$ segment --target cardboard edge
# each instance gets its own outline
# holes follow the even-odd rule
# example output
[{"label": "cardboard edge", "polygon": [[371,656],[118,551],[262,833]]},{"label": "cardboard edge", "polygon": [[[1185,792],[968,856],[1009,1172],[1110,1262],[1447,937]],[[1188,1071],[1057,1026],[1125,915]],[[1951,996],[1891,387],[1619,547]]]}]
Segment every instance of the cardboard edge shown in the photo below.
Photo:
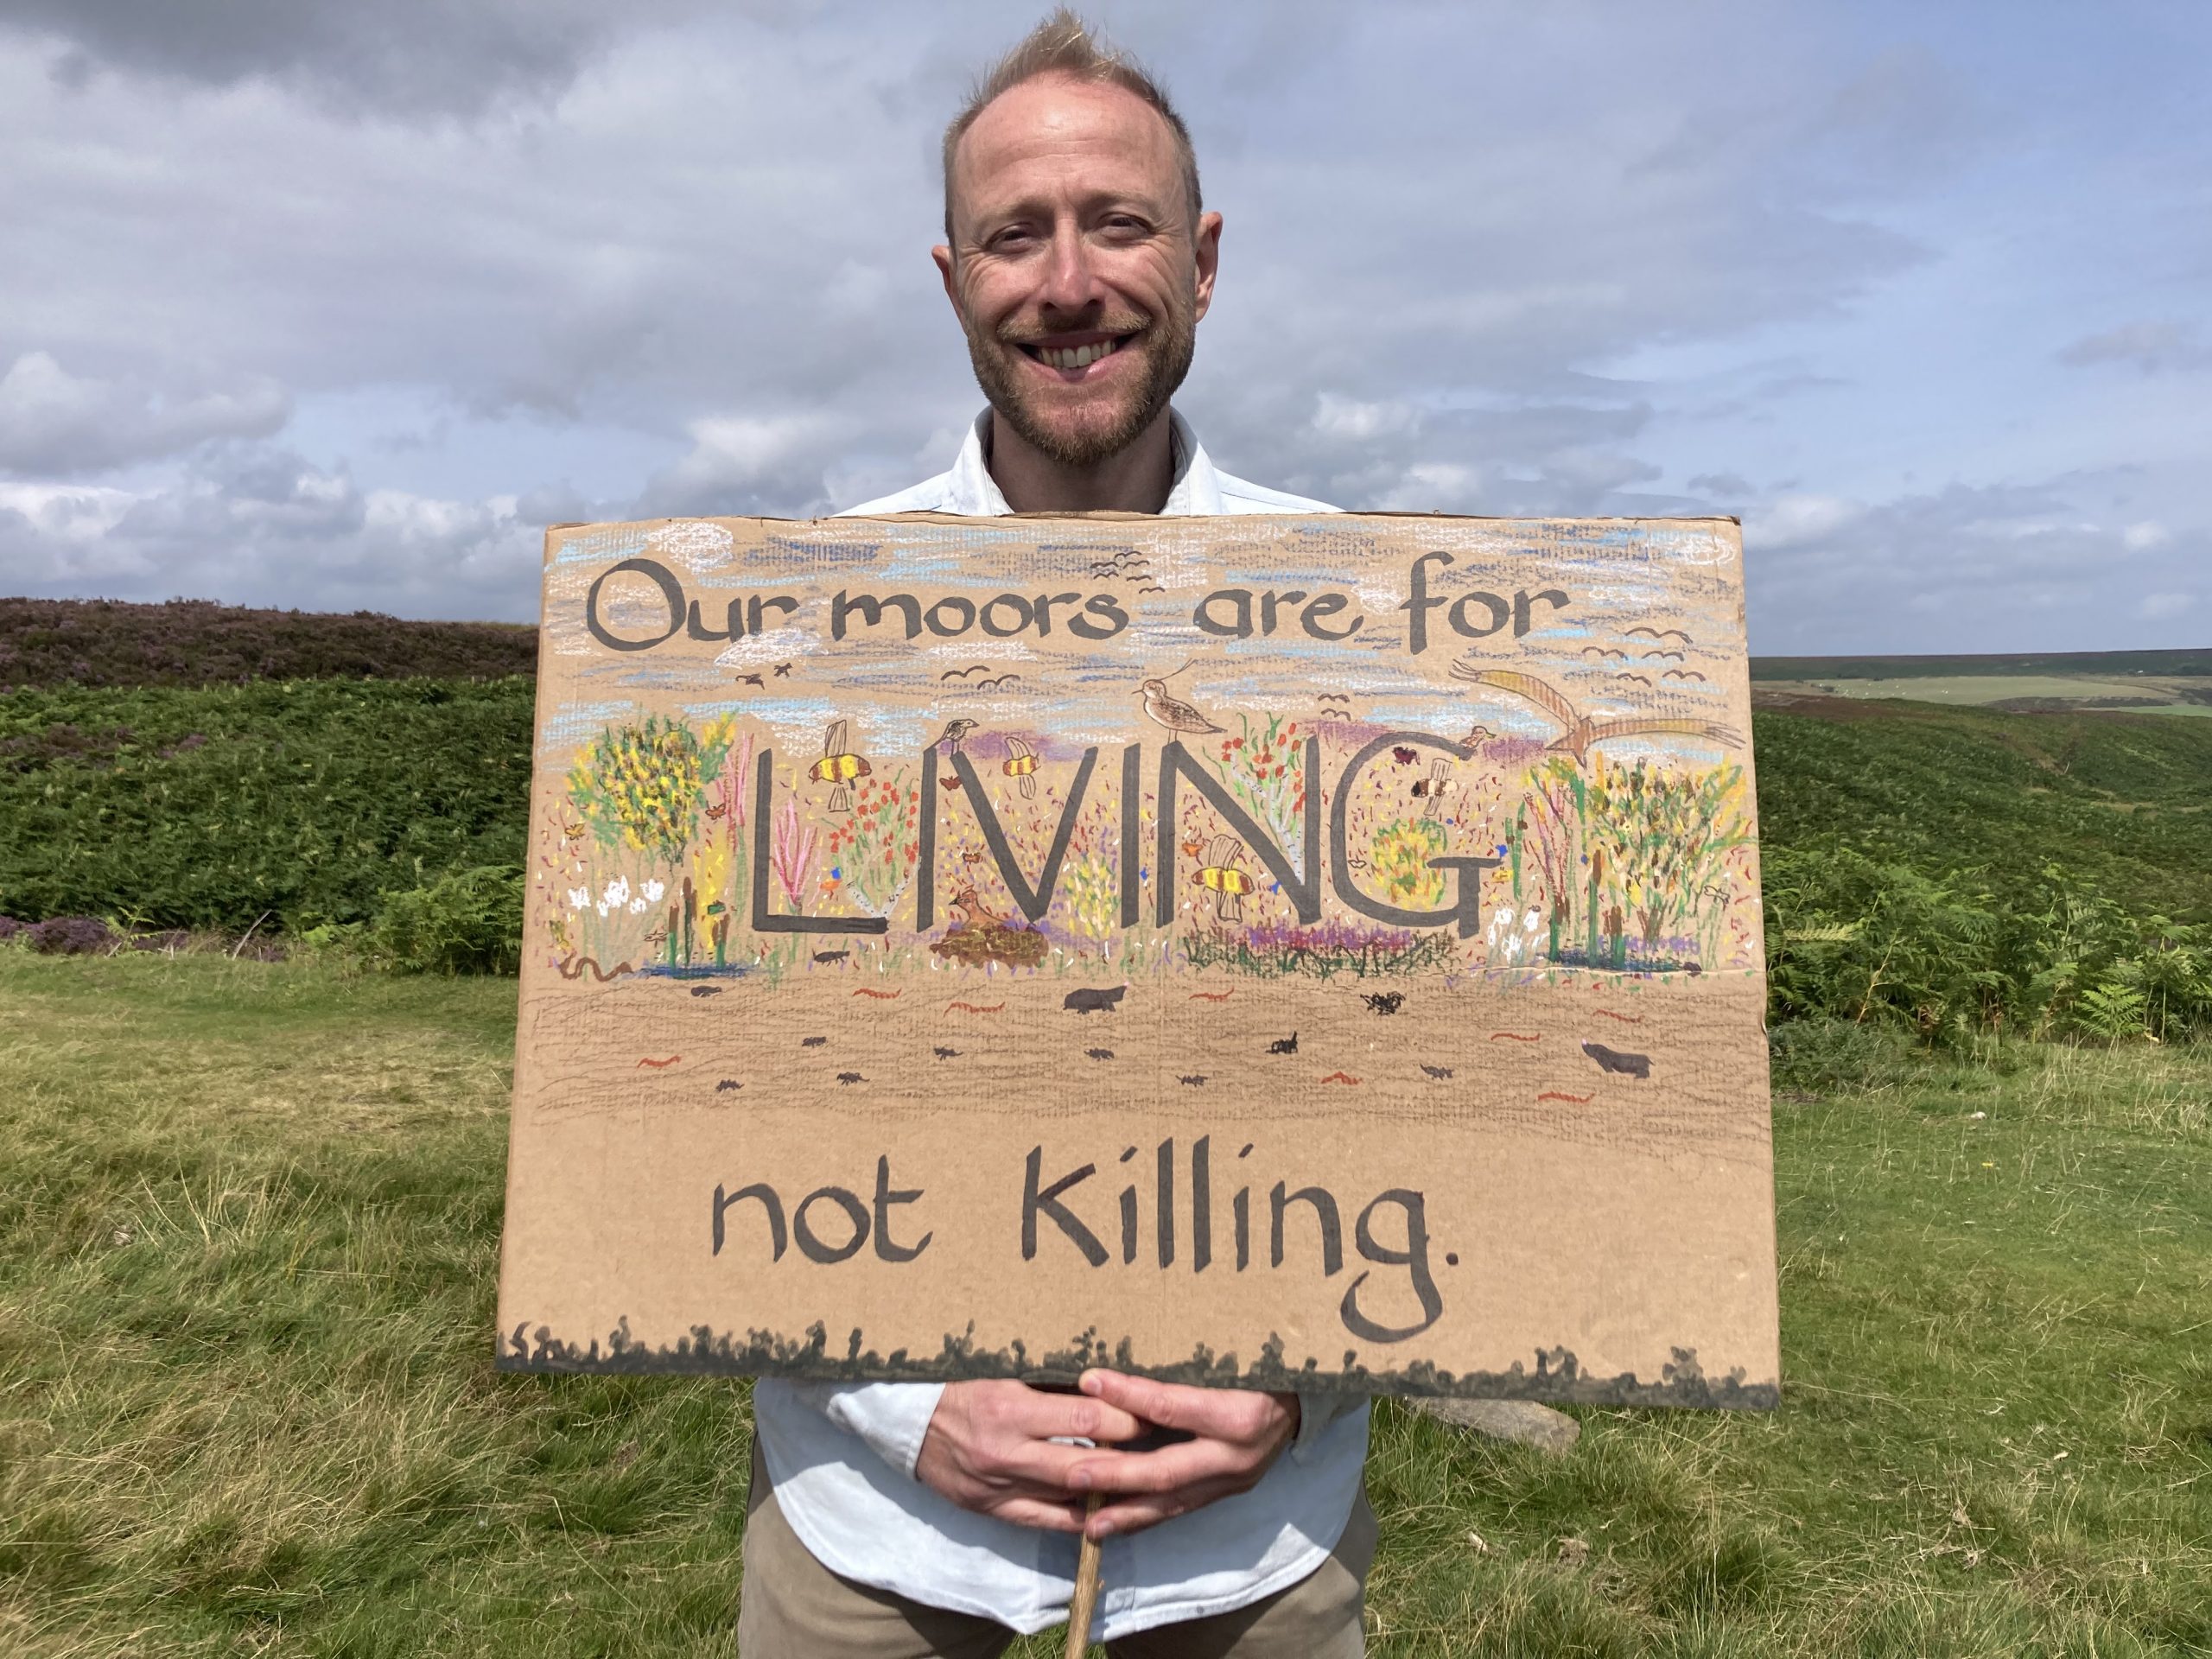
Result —
[{"label": "cardboard edge", "polygon": [[851,1331],[842,1358],[831,1354],[826,1328],[817,1321],[798,1338],[764,1331],[719,1333],[702,1323],[672,1344],[657,1347],[630,1338],[626,1316],[606,1338],[578,1344],[524,1319],[499,1338],[493,1360],[501,1372],[566,1375],[637,1375],[767,1376],[816,1380],[922,1382],[1014,1377],[1036,1382],[1072,1383],[1084,1369],[1101,1365],[1167,1382],[1200,1386],[1343,1394],[1444,1396],[1588,1404],[1770,1411],[1779,1406],[1780,1381],[1749,1382],[1739,1367],[1718,1378],[1707,1376],[1694,1349],[1677,1348],[1656,1380],[1630,1374],[1586,1376],[1571,1349],[1536,1350],[1532,1367],[1516,1361],[1506,1370],[1454,1373],[1424,1363],[1381,1371],[1356,1363],[1350,1353],[1340,1370],[1325,1371],[1314,1358],[1296,1368],[1283,1363],[1281,1338],[1271,1338],[1250,1365],[1200,1345],[1188,1360],[1166,1364],[1135,1363],[1127,1339],[1112,1346],[1088,1331],[1061,1350],[1032,1357],[1020,1344],[994,1351],[976,1347],[971,1333],[945,1336],[938,1354],[917,1357],[902,1349],[885,1357],[865,1348],[862,1330]]}]

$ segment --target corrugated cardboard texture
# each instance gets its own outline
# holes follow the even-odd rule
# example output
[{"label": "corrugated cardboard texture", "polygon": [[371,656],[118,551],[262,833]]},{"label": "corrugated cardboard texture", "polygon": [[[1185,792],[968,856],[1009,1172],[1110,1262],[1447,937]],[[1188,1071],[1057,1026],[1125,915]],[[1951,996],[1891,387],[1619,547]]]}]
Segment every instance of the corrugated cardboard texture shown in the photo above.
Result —
[{"label": "corrugated cardboard texture", "polygon": [[1729,520],[1547,522],[1344,518],[715,520],[564,528],[549,535],[522,1001],[498,1343],[510,1369],[1065,1379],[1089,1363],[1224,1384],[1752,1407],[1774,1403],[1778,1365],[1762,963],[1739,534]]}]

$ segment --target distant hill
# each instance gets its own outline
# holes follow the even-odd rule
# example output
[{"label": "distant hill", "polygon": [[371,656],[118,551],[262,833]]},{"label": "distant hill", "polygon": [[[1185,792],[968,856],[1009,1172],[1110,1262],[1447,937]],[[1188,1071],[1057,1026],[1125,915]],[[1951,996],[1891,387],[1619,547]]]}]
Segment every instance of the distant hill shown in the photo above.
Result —
[{"label": "distant hill", "polygon": [[368,611],[343,614],[228,607],[206,601],[176,600],[156,605],[101,601],[0,598],[0,690],[27,687],[238,684],[264,680],[444,678],[489,679],[535,673],[537,629],[521,625],[404,620]]},{"label": "distant hill", "polygon": [[1798,682],[1847,679],[1896,679],[1970,676],[2018,677],[2059,675],[2107,678],[2119,676],[2212,677],[2212,648],[2047,653],[1818,657],[1752,657],[1750,677],[1755,681]]}]

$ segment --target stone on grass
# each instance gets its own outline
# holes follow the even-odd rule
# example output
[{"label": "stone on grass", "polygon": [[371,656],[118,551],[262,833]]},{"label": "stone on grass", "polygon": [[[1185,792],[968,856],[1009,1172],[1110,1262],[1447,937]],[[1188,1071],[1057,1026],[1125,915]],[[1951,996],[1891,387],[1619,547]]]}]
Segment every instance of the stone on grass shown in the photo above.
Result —
[{"label": "stone on grass", "polygon": [[1577,1420],[1535,1402],[1416,1397],[1408,1402],[1414,1409],[1446,1424],[1500,1440],[1533,1446],[1556,1454],[1564,1454],[1576,1444],[1581,1429]]}]

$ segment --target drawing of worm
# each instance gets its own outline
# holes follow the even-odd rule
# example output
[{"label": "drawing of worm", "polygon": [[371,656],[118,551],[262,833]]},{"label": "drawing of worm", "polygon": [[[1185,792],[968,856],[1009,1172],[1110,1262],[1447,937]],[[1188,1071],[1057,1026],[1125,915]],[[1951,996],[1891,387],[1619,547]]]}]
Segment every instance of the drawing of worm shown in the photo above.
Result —
[{"label": "drawing of worm", "polygon": [[1594,1096],[1577,1096],[1559,1091],[1545,1091],[1536,1097],[1538,1103],[1554,1100],[1578,1104],[1590,1103],[1594,1099]]},{"label": "drawing of worm", "polygon": [[1645,1016],[1630,1016],[1609,1010],[1598,1009],[1592,1011],[1599,1017],[1604,1017],[1623,1023],[1635,1025],[1643,1023]]},{"label": "drawing of worm", "polygon": [[1490,1040],[1509,1039],[1522,1042],[1535,1042],[1541,1040],[1541,1034],[1525,1034],[1500,1031],[1491,1034]]},{"label": "drawing of worm", "polygon": [[664,1058],[658,1059],[642,1058],[636,1064],[641,1068],[664,1069],[678,1062],[682,1057],[678,1054]]},{"label": "drawing of worm", "polygon": [[1361,1080],[1339,1070],[1320,1079],[1321,1084],[1338,1084],[1355,1086],[1360,1084]]},{"label": "drawing of worm", "polygon": [[611,969],[603,969],[592,957],[583,956],[572,958],[569,963],[559,965],[557,969],[564,979],[572,980],[578,979],[586,969],[589,970],[597,982],[605,983],[615,977],[635,971],[633,965],[625,961]]},{"label": "drawing of worm", "polygon": [[1215,993],[1203,992],[1194,992],[1190,994],[1192,1000],[1201,1000],[1217,1004],[1230,999],[1234,994],[1232,990]]},{"label": "drawing of worm", "polygon": [[887,991],[868,988],[855,988],[852,995],[857,996],[864,996],[879,1000],[894,1000],[903,994],[903,990]]},{"label": "drawing of worm", "polygon": [[958,1010],[972,1014],[995,1014],[1003,1010],[1005,1003],[984,1007],[957,1000],[949,1003],[946,1011]]}]

